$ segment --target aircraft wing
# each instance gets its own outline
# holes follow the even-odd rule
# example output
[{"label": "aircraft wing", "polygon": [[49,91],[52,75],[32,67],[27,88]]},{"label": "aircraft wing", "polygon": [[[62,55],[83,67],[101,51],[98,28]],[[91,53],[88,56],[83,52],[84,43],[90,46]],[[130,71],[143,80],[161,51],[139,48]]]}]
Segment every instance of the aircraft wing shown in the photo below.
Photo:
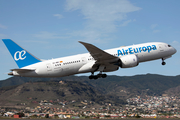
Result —
[{"label": "aircraft wing", "polygon": [[112,55],[102,50],[91,44],[79,41],[80,43],[84,45],[91,55],[96,61],[98,63],[103,63],[105,61],[111,61],[112,63],[112,59],[114,61],[119,59],[119,58]]}]

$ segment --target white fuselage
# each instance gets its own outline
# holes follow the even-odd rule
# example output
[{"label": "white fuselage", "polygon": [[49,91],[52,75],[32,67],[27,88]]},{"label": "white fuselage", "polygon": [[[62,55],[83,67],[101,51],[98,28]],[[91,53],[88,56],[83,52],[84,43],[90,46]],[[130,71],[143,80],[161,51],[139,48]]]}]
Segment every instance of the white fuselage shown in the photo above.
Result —
[{"label": "white fuselage", "polygon": [[[97,70],[91,66],[97,61],[88,53],[84,53],[86,54],[81,54],[65,57],[55,59],[47,60],[30,65],[22,68],[23,69],[32,69],[36,71],[32,71],[24,73],[19,74],[18,72],[14,71],[13,70],[13,75],[22,76],[41,77],[59,77],[71,75],[81,73],[91,72],[98,71],[98,68]],[[168,44],[159,42],[150,42],[152,43],[147,43],[129,46],[116,48],[112,49],[105,50],[105,52],[106,52],[121,59],[121,57],[131,55],[136,55],[138,59],[139,63],[142,62],[159,59],[165,59],[170,57],[177,51],[172,47],[168,46]],[[113,69],[106,72],[114,71],[117,69]]]}]

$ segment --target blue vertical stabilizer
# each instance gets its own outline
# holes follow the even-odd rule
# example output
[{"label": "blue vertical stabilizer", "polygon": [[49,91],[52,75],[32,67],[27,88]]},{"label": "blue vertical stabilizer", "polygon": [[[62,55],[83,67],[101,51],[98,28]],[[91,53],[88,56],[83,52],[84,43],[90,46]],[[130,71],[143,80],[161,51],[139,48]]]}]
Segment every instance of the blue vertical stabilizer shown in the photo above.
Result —
[{"label": "blue vertical stabilizer", "polygon": [[41,61],[39,59],[35,57],[27,51],[21,47],[13,41],[10,39],[2,39],[2,40],[8,49],[12,56],[14,60],[17,64],[19,68],[20,68],[36,63]]}]

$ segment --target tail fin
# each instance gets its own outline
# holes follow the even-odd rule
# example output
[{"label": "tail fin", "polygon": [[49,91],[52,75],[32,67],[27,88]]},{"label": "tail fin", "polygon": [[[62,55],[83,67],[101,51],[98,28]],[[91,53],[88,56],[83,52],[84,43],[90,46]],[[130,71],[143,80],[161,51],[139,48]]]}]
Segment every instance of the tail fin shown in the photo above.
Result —
[{"label": "tail fin", "polygon": [[27,51],[21,47],[13,41],[10,39],[2,39],[4,43],[8,49],[12,56],[14,60],[20,69],[21,68],[35,63],[40,62],[40,61],[39,59],[35,57]]}]

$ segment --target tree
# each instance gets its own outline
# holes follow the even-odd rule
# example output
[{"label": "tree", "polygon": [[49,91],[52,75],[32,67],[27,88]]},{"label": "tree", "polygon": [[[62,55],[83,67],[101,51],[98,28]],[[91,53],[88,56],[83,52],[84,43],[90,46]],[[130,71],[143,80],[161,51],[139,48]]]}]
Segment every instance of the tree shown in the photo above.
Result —
[{"label": "tree", "polygon": [[45,118],[49,118],[49,114],[47,114],[46,113]]}]

